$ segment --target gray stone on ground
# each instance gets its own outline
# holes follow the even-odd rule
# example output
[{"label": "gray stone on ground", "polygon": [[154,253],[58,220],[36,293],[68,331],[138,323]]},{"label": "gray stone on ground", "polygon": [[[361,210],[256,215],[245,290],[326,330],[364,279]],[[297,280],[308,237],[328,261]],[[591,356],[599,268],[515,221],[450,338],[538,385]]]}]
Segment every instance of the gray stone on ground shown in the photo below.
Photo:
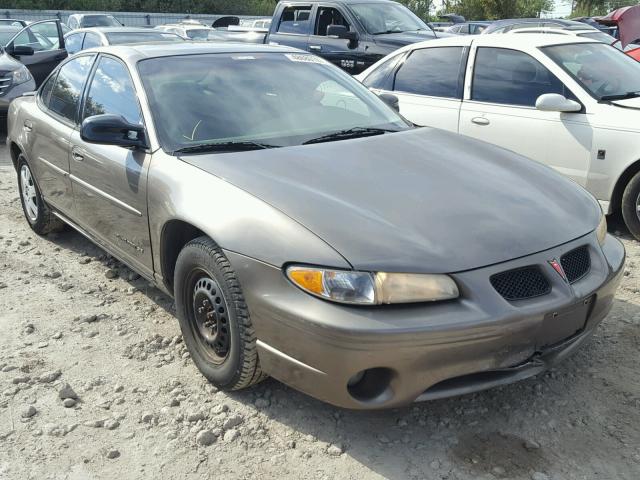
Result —
[{"label": "gray stone on ground", "polygon": [[59,390],[58,395],[59,399],[72,399],[76,400],[79,398],[78,396],[71,386],[67,383]]}]

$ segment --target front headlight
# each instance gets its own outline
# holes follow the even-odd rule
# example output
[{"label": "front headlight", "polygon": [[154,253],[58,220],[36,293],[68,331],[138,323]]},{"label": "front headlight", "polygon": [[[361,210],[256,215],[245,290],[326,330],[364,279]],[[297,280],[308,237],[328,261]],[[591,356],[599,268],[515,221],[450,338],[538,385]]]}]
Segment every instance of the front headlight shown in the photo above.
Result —
[{"label": "front headlight", "polygon": [[287,277],[297,286],[307,292],[322,298],[341,303],[366,305],[426,302],[453,299],[459,297],[459,291],[453,279],[447,275],[433,274],[377,273],[325,269],[300,266],[289,266],[286,271]]},{"label": "front headlight", "polygon": [[23,66],[13,72],[12,75],[13,76],[12,81],[13,85],[17,85],[29,81],[32,77],[27,67]]},{"label": "front headlight", "polygon": [[606,217],[603,212],[601,216],[600,222],[596,230],[597,237],[598,243],[599,243],[601,247],[604,243],[606,238],[607,232],[607,224]]}]

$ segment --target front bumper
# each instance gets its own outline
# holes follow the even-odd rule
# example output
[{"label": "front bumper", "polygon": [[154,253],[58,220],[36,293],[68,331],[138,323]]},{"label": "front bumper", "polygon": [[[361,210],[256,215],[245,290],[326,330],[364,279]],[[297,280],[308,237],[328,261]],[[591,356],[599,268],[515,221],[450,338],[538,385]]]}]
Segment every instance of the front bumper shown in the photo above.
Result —
[{"label": "front bumper", "polygon": [[[623,270],[625,254],[622,244],[610,235],[601,249],[593,233],[561,246],[520,259],[453,275],[461,292],[459,300],[429,304],[397,305],[369,307],[346,306],[321,300],[304,293],[289,282],[281,270],[235,253],[226,252],[240,279],[258,339],[259,358],[264,371],[275,378],[314,397],[341,407],[363,409],[396,407],[416,401],[447,397],[509,383],[534,375],[563,359],[582,344],[609,312]],[[509,303],[495,291],[489,280],[492,274],[534,264],[539,265],[552,285],[551,292],[541,297]],[[583,245],[588,245],[591,256],[591,271],[582,279],[569,286],[547,262]],[[360,382],[349,386],[349,380],[362,370],[368,372]]]}]

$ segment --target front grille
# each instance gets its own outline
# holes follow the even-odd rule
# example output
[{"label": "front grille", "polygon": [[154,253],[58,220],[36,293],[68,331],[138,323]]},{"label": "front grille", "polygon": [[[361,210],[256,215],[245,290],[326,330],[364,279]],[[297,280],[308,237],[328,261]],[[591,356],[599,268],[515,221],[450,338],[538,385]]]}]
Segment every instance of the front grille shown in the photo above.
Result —
[{"label": "front grille", "polygon": [[490,280],[492,285],[501,296],[510,301],[521,300],[544,295],[550,292],[551,285],[538,266],[529,266],[500,273],[491,276]]},{"label": "front grille", "polygon": [[0,96],[4,95],[9,88],[11,84],[12,80],[11,72],[0,72]]},{"label": "front grille", "polygon": [[587,246],[583,246],[569,252],[561,257],[560,261],[566,276],[569,283],[574,283],[586,276],[590,270],[591,264],[589,250]]}]

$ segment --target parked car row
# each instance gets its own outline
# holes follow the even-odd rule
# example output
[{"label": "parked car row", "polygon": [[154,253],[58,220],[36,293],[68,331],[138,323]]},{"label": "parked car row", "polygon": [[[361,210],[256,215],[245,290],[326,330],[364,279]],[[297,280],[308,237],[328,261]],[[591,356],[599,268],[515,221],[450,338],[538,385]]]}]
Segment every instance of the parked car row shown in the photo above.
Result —
[{"label": "parked car row", "polygon": [[[221,43],[172,42],[96,48],[80,52],[60,64],[37,91],[10,104],[7,141],[16,172],[26,222],[40,235],[71,225],[175,299],[178,319],[191,357],[204,376],[222,390],[247,388],[269,375],[322,400],[355,409],[385,408],[476,391],[530,377],[557,363],[584,344],[609,311],[625,265],[623,244],[607,233],[606,219],[596,199],[575,182],[516,153],[466,135],[415,126],[377,96],[351,76],[318,56],[291,47]],[[433,103],[441,127],[458,130],[455,115],[478,129],[517,123],[521,128],[501,133],[529,145],[545,143],[550,157],[580,156],[582,165],[565,164],[568,175],[590,161],[576,143],[591,141],[581,116],[573,122],[564,116],[593,112],[598,100],[582,92],[594,92],[614,110],[619,90],[636,86],[633,81],[581,84],[581,52],[599,55],[616,79],[616,68],[639,68],[638,64],[614,48],[588,40],[536,35],[536,48],[519,48],[526,36],[509,37],[512,49],[495,51],[490,43],[476,45],[473,37],[438,40],[403,49],[362,75],[365,83],[394,79],[388,91],[401,96],[399,108],[416,122],[425,94],[446,97]],[[603,167],[594,178],[605,176],[623,129],[605,142]],[[505,99],[520,106],[507,114],[495,110]],[[433,91],[401,93],[422,84]],[[561,136],[564,128],[576,133],[571,143]],[[537,111],[540,127],[526,122]],[[487,132],[486,138],[493,141],[501,134]],[[508,38],[485,36],[492,43]]]}]

